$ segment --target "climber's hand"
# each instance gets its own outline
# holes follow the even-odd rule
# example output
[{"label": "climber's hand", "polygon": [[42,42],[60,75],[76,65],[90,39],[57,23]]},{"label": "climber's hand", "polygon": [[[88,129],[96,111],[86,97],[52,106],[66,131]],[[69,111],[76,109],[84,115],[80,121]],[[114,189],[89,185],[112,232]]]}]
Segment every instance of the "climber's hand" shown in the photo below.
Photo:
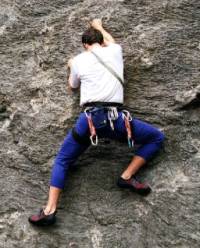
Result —
[{"label": "climber's hand", "polygon": [[101,19],[93,19],[90,23],[91,27],[93,27],[95,29],[100,30],[102,27],[102,23]]}]

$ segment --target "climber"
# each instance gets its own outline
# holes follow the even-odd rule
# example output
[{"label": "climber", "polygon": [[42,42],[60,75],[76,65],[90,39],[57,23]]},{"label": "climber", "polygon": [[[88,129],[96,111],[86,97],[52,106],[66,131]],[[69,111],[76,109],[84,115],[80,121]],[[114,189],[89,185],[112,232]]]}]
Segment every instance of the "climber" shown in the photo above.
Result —
[{"label": "climber", "polygon": [[91,23],[91,27],[84,32],[82,36],[82,43],[85,51],[73,58],[69,60],[68,65],[70,69],[70,73],[68,81],[71,90],[80,88],[80,105],[85,109],[80,115],[73,129],[67,135],[55,159],[51,177],[48,201],[45,207],[36,214],[29,217],[29,222],[40,226],[53,224],[56,220],[56,210],[60,194],[64,187],[68,169],[87,148],[91,145],[98,145],[98,139],[105,137],[126,142],[131,149],[137,143],[137,148],[131,162],[118,179],[116,184],[122,188],[128,188],[142,195],[147,195],[151,190],[150,186],[146,183],[139,182],[135,175],[140,168],[155,155],[163,143],[164,137],[163,133],[153,126],[135,118],[132,118],[130,113],[123,106],[124,97],[123,94],[123,64],[122,49],[120,45],[115,43],[114,38],[103,28],[101,20],[95,18]]}]

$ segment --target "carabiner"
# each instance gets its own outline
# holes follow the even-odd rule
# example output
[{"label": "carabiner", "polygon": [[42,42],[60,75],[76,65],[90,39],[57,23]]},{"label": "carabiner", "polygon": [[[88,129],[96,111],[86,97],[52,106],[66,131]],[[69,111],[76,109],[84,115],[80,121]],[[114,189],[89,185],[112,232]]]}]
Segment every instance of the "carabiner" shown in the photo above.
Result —
[{"label": "carabiner", "polygon": [[129,112],[130,111],[124,110],[122,110],[123,116],[123,118],[126,118],[129,122],[132,121],[132,117]]},{"label": "carabiner", "polygon": [[[90,137],[91,143],[93,146],[97,146],[98,144],[98,136],[96,135],[91,135]],[[94,139],[94,137],[95,137],[95,138]]]},{"label": "carabiner", "polygon": [[89,113],[88,115],[88,113],[91,108],[92,107],[89,107],[85,109],[84,112],[87,118],[88,118],[92,115]]}]

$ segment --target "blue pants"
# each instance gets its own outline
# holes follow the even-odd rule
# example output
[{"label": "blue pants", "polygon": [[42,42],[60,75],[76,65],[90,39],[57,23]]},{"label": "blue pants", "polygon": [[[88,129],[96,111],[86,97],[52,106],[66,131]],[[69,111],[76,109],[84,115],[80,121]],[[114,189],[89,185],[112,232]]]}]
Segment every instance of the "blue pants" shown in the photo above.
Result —
[{"label": "blue pants", "polygon": [[[63,189],[65,184],[65,181],[69,167],[73,164],[82,153],[87,149],[89,145],[85,144],[81,144],[75,140],[72,134],[71,130],[66,137],[55,159],[51,177],[50,185],[58,188]],[[132,134],[135,145],[139,145],[139,148],[135,151],[135,155],[142,157],[146,161],[152,158],[155,154],[161,147],[163,143],[164,139],[164,134],[156,128],[151,125],[137,119],[133,119],[131,123],[132,127]],[[119,116],[117,120],[114,121],[114,132],[111,128],[109,123],[104,127],[97,130],[98,137],[101,138],[105,137],[107,138],[119,140],[127,142],[127,133],[124,121],[122,117],[122,112],[119,112]],[[77,133],[81,136],[89,135],[89,129],[87,119],[84,113],[81,113],[75,125],[75,129]]]}]

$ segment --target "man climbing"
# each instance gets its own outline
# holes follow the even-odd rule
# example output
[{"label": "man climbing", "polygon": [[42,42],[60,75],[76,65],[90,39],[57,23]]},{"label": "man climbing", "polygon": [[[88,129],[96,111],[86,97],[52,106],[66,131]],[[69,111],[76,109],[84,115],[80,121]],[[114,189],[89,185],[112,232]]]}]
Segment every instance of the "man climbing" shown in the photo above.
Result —
[{"label": "man climbing", "polygon": [[128,167],[122,173],[117,182],[118,187],[128,188],[142,195],[147,195],[152,190],[147,184],[139,182],[135,177],[136,172],[150,159],[151,159],[160,148],[164,140],[164,136],[162,132],[150,125],[137,119],[133,119],[128,111],[123,108],[123,64],[122,49],[120,45],[116,44],[112,36],[103,28],[101,20],[95,18],[91,23],[91,27],[84,32],[82,36],[82,43],[85,51],[68,61],[68,66],[70,69],[70,73],[68,82],[71,89],[76,89],[80,87],[80,105],[84,107],[84,112],[81,113],[74,127],[67,135],[55,159],[51,177],[48,201],[45,208],[40,210],[38,214],[30,216],[29,220],[32,224],[39,225],[50,225],[56,222],[56,210],[60,194],[64,187],[67,174],[69,168],[86,149],[91,145],[97,145],[98,139],[104,137],[128,142],[128,146],[132,148],[134,144],[140,145]]}]

